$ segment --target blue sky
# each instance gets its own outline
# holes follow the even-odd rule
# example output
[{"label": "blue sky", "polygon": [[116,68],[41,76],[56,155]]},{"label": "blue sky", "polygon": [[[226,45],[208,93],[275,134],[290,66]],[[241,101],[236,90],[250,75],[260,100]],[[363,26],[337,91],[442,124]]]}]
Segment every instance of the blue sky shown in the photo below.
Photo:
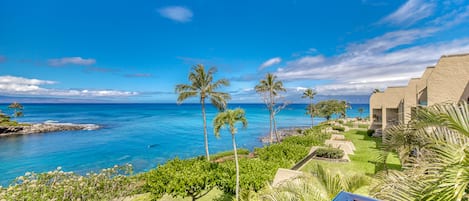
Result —
[{"label": "blue sky", "polygon": [[435,64],[442,54],[469,53],[469,2],[464,0],[445,1],[427,0],[362,0],[322,1],[303,0],[281,1],[211,1],[207,0],[191,1],[75,1],[0,1],[0,96],[44,98],[49,97],[120,102],[175,102],[174,85],[187,82],[187,75],[192,65],[200,63],[219,68],[215,78],[228,78],[231,82],[231,87],[224,89],[232,94],[233,102],[261,102],[260,97],[252,90],[256,83],[268,72],[275,73],[290,91],[284,97],[298,103],[303,88],[314,88],[322,95],[369,95],[373,88],[383,89],[387,86],[406,84],[409,78],[420,76],[425,67]]}]

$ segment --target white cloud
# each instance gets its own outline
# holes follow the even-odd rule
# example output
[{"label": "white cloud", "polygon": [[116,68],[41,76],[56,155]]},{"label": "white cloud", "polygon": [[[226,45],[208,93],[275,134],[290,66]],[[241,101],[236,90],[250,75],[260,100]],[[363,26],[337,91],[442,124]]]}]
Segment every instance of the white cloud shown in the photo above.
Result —
[{"label": "white cloud", "polygon": [[302,66],[306,65],[306,66],[310,65],[314,65],[319,63],[324,62],[325,59],[324,56],[320,55],[318,56],[306,56],[302,57],[299,59],[292,61],[294,62],[289,62],[288,65],[293,66]]},{"label": "white cloud", "polygon": [[432,2],[426,2],[423,0],[409,0],[399,8],[399,9],[382,19],[380,23],[387,23],[395,25],[411,25],[419,21],[432,15],[434,12],[436,5]]},{"label": "white cloud", "polygon": [[159,9],[158,10],[158,11],[161,16],[175,21],[185,23],[183,22],[188,22],[192,20],[193,15],[192,11],[187,8],[179,6],[168,6],[170,7],[166,7]]},{"label": "white cloud", "polygon": [[[300,64],[301,58],[297,60],[287,63],[287,65],[277,70],[276,74],[279,78],[287,81],[292,80],[332,80],[333,83],[317,86],[317,89],[320,94],[329,95],[343,95],[347,94],[352,95],[364,95],[368,94],[375,88],[385,88],[386,86],[401,85],[405,85],[411,77],[420,77],[426,66],[434,65],[441,55],[455,54],[469,52],[469,38],[459,39],[455,40],[398,49],[399,50],[388,51],[399,45],[399,43],[391,44],[386,37],[378,37],[382,40],[371,39],[370,41],[348,48],[346,53],[333,57],[327,58],[321,62],[309,64],[308,63]],[[376,43],[381,44],[388,44],[383,47],[376,48]],[[397,39],[396,41],[410,42],[406,40]]]},{"label": "white cloud", "polygon": [[81,57],[63,57],[65,58],[61,58],[49,59],[47,63],[48,63],[48,65],[57,67],[71,64],[72,65],[91,65],[96,63],[96,60],[94,59],[84,59]]},{"label": "white cloud", "polygon": [[39,85],[50,84],[54,84],[57,82],[45,80],[31,79],[19,77],[11,76],[0,76],[0,84],[10,84],[29,85]]},{"label": "white cloud", "polygon": [[274,65],[280,63],[282,61],[280,57],[275,57],[270,59],[269,59],[263,63],[261,65],[259,68],[259,70],[261,70]]},{"label": "white cloud", "polygon": [[11,95],[28,95],[51,96],[68,96],[91,97],[117,97],[134,96],[139,94],[136,92],[125,91],[111,90],[106,90],[70,89],[58,89],[44,88],[40,85],[47,85],[56,84],[57,82],[53,81],[34,79],[25,78],[21,77],[9,76],[0,76],[0,94]]}]

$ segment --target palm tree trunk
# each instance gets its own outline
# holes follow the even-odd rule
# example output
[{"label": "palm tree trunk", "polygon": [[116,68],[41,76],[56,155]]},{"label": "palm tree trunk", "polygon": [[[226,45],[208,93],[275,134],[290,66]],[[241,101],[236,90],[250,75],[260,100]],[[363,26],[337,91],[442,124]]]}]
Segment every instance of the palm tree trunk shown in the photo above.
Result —
[{"label": "palm tree trunk", "polygon": [[207,125],[206,118],[205,103],[204,98],[201,98],[201,105],[202,109],[203,123],[204,135],[205,151],[207,160],[210,161],[209,151],[208,146],[208,142]]},{"label": "palm tree trunk", "polygon": [[313,105],[312,99],[311,97],[310,102],[310,109],[311,121],[312,123],[311,128],[315,127],[314,126],[314,118],[313,111],[313,107],[312,103]]},{"label": "palm tree trunk", "polygon": [[234,153],[235,159],[236,175],[236,187],[235,192],[236,200],[238,201],[239,199],[239,169],[238,158],[236,145],[235,136],[233,132],[232,135],[232,140]]},{"label": "palm tree trunk", "polygon": [[280,141],[280,137],[277,132],[276,125],[276,121],[274,116],[273,119],[273,123],[274,131],[276,138],[278,144]]},{"label": "palm tree trunk", "polygon": [[276,130],[274,123],[274,103],[272,91],[270,91],[270,121],[270,125],[271,123],[270,128],[271,126],[270,131],[270,144],[274,143],[273,142],[273,132],[275,132],[275,128]]},{"label": "palm tree trunk", "polygon": [[314,115],[311,115],[311,121],[312,125],[311,128],[315,127],[314,126]]},{"label": "palm tree trunk", "polygon": [[273,121],[272,123],[273,119],[273,112],[271,106],[269,109],[269,114],[270,112],[269,117],[269,143],[272,144],[273,142],[273,125],[272,127]]}]

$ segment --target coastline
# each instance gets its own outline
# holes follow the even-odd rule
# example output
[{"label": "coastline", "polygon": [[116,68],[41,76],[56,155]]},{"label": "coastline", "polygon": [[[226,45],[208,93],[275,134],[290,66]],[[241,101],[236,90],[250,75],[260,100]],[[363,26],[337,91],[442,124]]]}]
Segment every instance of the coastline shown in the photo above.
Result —
[{"label": "coastline", "polygon": [[[293,127],[289,127],[281,128],[277,129],[277,133],[279,134],[280,140],[281,141],[285,138],[291,136],[300,135],[302,130],[309,128],[312,128],[308,126],[291,126]],[[269,143],[269,133],[264,134],[266,135],[260,137],[259,140],[263,143]],[[273,138],[273,142],[277,142],[276,136],[274,134]]]},{"label": "coastline", "polygon": [[17,126],[0,126],[0,137],[6,137],[20,135],[38,134],[43,133],[47,133],[63,131],[89,130],[95,130],[100,128],[100,126],[93,124],[83,124],[63,123],[59,123],[47,121],[43,123],[38,123],[28,124]]}]

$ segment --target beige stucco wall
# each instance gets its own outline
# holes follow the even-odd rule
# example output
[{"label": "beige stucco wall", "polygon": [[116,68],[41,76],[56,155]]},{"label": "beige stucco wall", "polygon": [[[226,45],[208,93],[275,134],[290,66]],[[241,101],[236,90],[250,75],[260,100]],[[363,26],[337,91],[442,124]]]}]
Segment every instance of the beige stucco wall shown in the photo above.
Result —
[{"label": "beige stucco wall", "polygon": [[[406,123],[410,121],[412,108],[417,106],[420,98],[424,101],[428,101],[428,105],[450,101],[453,102],[464,100],[469,102],[469,54],[460,55],[442,56],[435,67],[427,67],[421,78],[415,78],[410,80],[407,86],[403,87],[389,87],[383,92],[373,94],[370,98],[370,118],[373,122],[373,109],[382,114],[378,114],[382,117],[382,122],[375,126],[386,128],[388,119],[396,119],[395,116],[402,122]],[[390,110],[398,108],[398,112]]]},{"label": "beige stucco wall", "polygon": [[383,102],[383,106],[387,108],[398,108],[400,104],[404,97],[406,87],[388,87],[385,91],[384,93],[385,95]]},{"label": "beige stucco wall", "polygon": [[419,92],[426,88],[427,86],[428,78],[432,75],[433,71],[436,68],[433,66],[429,67],[427,67],[421,77],[417,83],[417,91]]},{"label": "beige stucco wall", "polygon": [[[374,93],[370,98],[370,119],[372,124],[371,127],[377,127],[376,123],[381,123],[380,127],[384,128],[387,126],[388,120],[390,116],[395,114],[387,114],[387,108],[394,109],[400,108],[402,100],[403,100],[406,87],[388,87],[384,92]],[[382,109],[380,114],[375,114],[382,117],[381,122],[374,122],[373,117],[374,113],[373,109]],[[396,116],[394,116],[389,119],[400,119]]]},{"label": "beige stucco wall", "polygon": [[404,91],[404,105],[403,109],[404,115],[404,123],[408,123],[410,120],[411,109],[412,107],[416,107],[417,103],[417,84],[421,82],[421,79],[419,78],[414,78],[410,80],[407,86]]},{"label": "beige stucco wall", "polygon": [[[378,93],[373,93],[370,97],[370,111],[369,109],[370,115],[371,127],[374,128],[379,126],[375,124],[377,123],[375,122],[374,121],[374,117],[373,119],[374,113],[373,109],[380,109],[382,108],[385,96],[384,92],[376,92]],[[376,114],[380,116],[383,114]],[[382,124],[378,125],[381,126],[381,125]],[[380,121],[379,123],[381,123]]]},{"label": "beige stucco wall", "polygon": [[435,69],[429,77],[427,86],[428,98],[428,105],[432,105],[437,103],[448,102],[458,102],[462,100],[467,100],[466,94],[469,94],[467,85],[469,81],[469,54],[464,55],[442,56],[437,64]]}]

